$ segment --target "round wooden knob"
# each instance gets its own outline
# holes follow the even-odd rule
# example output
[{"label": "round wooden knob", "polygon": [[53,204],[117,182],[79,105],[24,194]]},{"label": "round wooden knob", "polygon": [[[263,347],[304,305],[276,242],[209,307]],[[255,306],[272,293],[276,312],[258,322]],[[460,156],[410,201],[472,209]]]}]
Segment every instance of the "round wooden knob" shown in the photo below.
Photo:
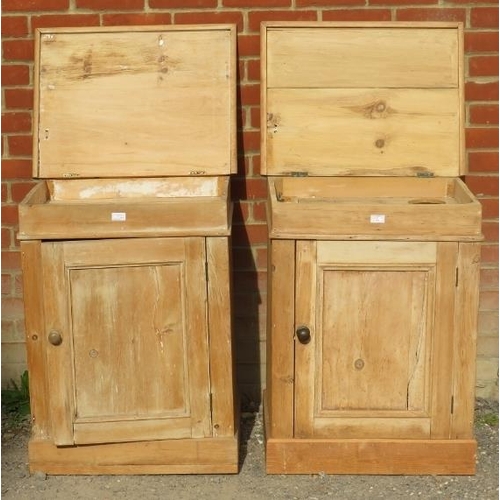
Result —
[{"label": "round wooden knob", "polygon": [[61,345],[63,340],[61,333],[57,331],[53,330],[49,333],[48,338],[48,339],[51,345],[57,346]]},{"label": "round wooden knob", "polygon": [[300,326],[296,331],[296,336],[300,343],[305,344],[309,343],[311,339],[311,335],[310,330],[309,328],[305,326]]}]

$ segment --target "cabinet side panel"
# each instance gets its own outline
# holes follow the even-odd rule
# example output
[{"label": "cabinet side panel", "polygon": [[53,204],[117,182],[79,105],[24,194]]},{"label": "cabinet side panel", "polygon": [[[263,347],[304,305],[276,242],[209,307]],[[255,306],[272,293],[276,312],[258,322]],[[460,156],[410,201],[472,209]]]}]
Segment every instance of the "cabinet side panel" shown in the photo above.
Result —
[{"label": "cabinet side panel", "polygon": [[295,264],[295,242],[291,240],[270,240],[270,258],[268,296],[269,301],[267,339],[267,411],[270,423],[270,437],[285,438],[293,438],[294,377],[294,347],[293,338],[294,316],[294,286]]},{"label": "cabinet side panel", "polygon": [[208,277],[208,312],[210,363],[210,369],[212,400],[212,420],[214,437],[228,436],[234,436],[234,413],[235,405],[234,396],[235,390],[232,336],[231,293],[231,279],[229,255],[229,239],[224,237],[218,238],[210,237],[206,239],[207,249]]},{"label": "cabinet side panel", "polygon": [[32,425],[32,436],[36,439],[46,439],[50,437],[50,432],[47,401],[48,388],[45,374],[46,366],[45,354],[46,348],[44,321],[42,276],[41,241],[21,241],[21,255],[22,261],[26,340],[28,370],[29,372],[30,398]]},{"label": "cabinet side panel", "polygon": [[452,419],[452,431],[451,438],[456,439],[472,438],[474,417],[475,389],[475,370],[479,289],[480,251],[480,243],[459,244],[457,286],[455,324],[454,380],[453,385],[454,405]]}]

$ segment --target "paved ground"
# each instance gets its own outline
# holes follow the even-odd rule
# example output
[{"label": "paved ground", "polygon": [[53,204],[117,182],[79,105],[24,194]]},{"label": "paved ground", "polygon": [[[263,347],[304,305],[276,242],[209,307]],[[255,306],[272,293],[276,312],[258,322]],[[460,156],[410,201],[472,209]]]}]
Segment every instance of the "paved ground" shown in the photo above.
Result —
[{"label": "paved ground", "polygon": [[262,419],[261,412],[246,411],[242,415],[241,469],[239,475],[157,476],[96,476],[90,477],[29,475],[27,465],[27,444],[29,431],[27,423],[15,429],[10,428],[7,422],[2,421],[2,498],[6,500],[113,500],[117,499],[138,500],[172,499],[179,500],[261,500],[278,499],[317,500],[324,499],[355,500],[376,499],[395,500],[416,498],[420,499],[461,500],[467,499],[498,500],[498,408],[494,402],[478,401],[476,413],[476,436],[479,444],[477,474],[469,477],[427,476],[414,477],[394,476],[335,476],[317,475],[295,476],[266,476],[264,469],[264,453]]}]

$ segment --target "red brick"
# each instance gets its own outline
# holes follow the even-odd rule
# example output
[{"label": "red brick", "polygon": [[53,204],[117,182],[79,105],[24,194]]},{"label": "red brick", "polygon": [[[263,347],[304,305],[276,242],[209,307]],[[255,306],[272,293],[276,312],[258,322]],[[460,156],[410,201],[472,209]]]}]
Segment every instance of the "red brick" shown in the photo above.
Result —
[{"label": "red brick", "polygon": [[29,84],[30,80],[29,66],[25,65],[2,65],[1,76],[1,83],[2,87],[12,85],[25,85]]},{"label": "red brick", "polygon": [[257,248],[256,251],[256,266],[258,270],[262,270],[263,271],[267,270],[267,266],[268,256],[267,248]]},{"label": "red brick", "polygon": [[260,174],[261,164],[261,158],[260,154],[258,155],[253,155],[252,158],[252,168],[255,175],[256,175]]},{"label": "red brick", "polygon": [[44,1],[36,0],[2,0],[2,7],[3,11],[24,11],[29,12],[57,10],[65,10],[69,8],[69,0],[42,0]]},{"label": "red brick", "polygon": [[260,147],[260,131],[243,131],[243,148],[245,152],[252,151],[258,151]]},{"label": "red brick", "polygon": [[19,274],[15,276],[14,285],[14,292],[16,296],[22,296],[23,294],[23,282],[22,275]]},{"label": "red brick", "polygon": [[266,289],[267,281],[267,272],[258,272],[238,271],[233,274],[233,281],[235,290],[245,290],[249,294],[253,292],[258,292]]},{"label": "red brick", "polygon": [[24,311],[23,300],[19,298],[2,298],[1,306],[2,308],[2,319],[15,319],[23,317]]},{"label": "red brick", "polygon": [[482,207],[482,218],[487,219],[498,218],[499,212],[499,202],[498,198],[481,198],[480,200]]},{"label": "red brick", "polygon": [[255,128],[260,128],[260,107],[253,107],[250,109],[251,115],[251,126]]},{"label": "red brick", "polygon": [[4,89],[4,102],[7,109],[33,109],[33,89],[29,88],[24,89],[14,88],[9,89]]},{"label": "red brick", "polygon": [[3,248],[7,248],[11,246],[12,238],[12,230],[9,228],[1,228],[1,247]]},{"label": "red brick", "polygon": [[498,117],[499,110],[498,105],[471,105],[469,109],[469,117],[470,123],[477,124],[498,124]]},{"label": "red brick", "polygon": [[498,132],[498,128],[467,128],[466,131],[466,148],[498,148],[499,142]]},{"label": "red brick", "polygon": [[498,172],[499,166],[499,155],[498,151],[494,152],[487,151],[477,151],[473,152],[468,152],[468,163],[470,172]]},{"label": "red brick", "polygon": [[354,9],[352,10],[327,10],[323,12],[323,20],[326,21],[391,21],[391,11],[387,9]]},{"label": "red brick", "polygon": [[28,35],[28,18],[25,16],[3,16],[1,23],[2,36],[6,38],[9,37],[22,37]]},{"label": "red brick", "polygon": [[107,10],[144,10],[144,0],[76,0],[76,7],[80,9]]},{"label": "red brick", "polygon": [[475,8],[471,9],[470,18],[471,27],[498,28],[499,22],[499,14],[498,7],[487,7],[485,8]]},{"label": "red brick", "polygon": [[248,85],[242,85],[238,86],[238,91],[240,98],[240,102],[242,106],[251,105],[260,105],[260,84],[250,84]]},{"label": "red brick", "polygon": [[260,73],[260,60],[251,60],[247,61],[247,79],[250,81],[260,81],[261,74]]},{"label": "red brick", "polygon": [[3,179],[27,179],[32,177],[32,164],[31,160],[11,159],[3,159],[2,161],[1,174]]},{"label": "red brick", "polygon": [[494,196],[498,197],[499,191],[498,180],[498,176],[494,176],[466,175],[466,184],[476,196]]},{"label": "red brick", "polygon": [[36,184],[36,182],[24,182],[20,183],[12,183],[11,188],[11,193],[12,201],[17,203],[21,202],[28,193]]},{"label": "red brick", "polygon": [[14,135],[12,136],[8,136],[8,142],[9,152],[11,156],[32,156],[33,139],[31,135]]},{"label": "red brick", "polygon": [[498,245],[484,244],[481,247],[481,261],[483,264],[490,263],[498,263],[499,259],[499,249]]},{"label": "red brick", "polygon": [[33,31],[37,28],[66,27],[99,26],[100,22],[99,14],[79,14],[59,15],[55,14],[53,15],[32,16],[31,21],[31,26]]},{"label": "red brick", "polygon": [[466,19],[466,10],[457,8],[444,8],[440,7],[435,9],[430,8],[426,9],[424,8],[412,8],[398,9],[396,12],[396,20],[407,21],[457,21],[465,23]]},{"label": "red brick", "polygon": [[420,5],[425,4],[429,5],[438,3],[438,0],[368,0],[369,5],[388,5],[395,6],[402,5],[400,6],[413,5]]},{"label": "red brick", "polygon": [[19,251],[2,251],[1,260],[2,270],[16,270],[20,269],[21,265],[21,256]]},{"label": "red brick", "polygon": [[498,76],[499,72],[499,60],[498,55],[494,56],[473,56],[469,58],[469,76]]},{"label": "red brick", "polygon": [[1,209],[1,220],[2,224],[10,225],[14,225],[18,224],[18,209],[17,205],[3,205]]},{"label": "red brick", "polygon": [[19,60],[33,60],[34,54],[34,40],[6,40],[2,42],[2,47],[4,60],[16,61]]},{"label": "red brick", "polygon": [[498,269],[492,268],[485,268],[480,270],[480,281],[482,290],[489,289],[494,289],[498,290],[499,278]]},{"label": "red brick", "polygon": [[499,100],[499,89],[498,82],[488,82],[484,83],[480,82],[467,82],[465,85],[465,97],[467,101],[480,101]]},{"label": "red brick", "polygon": [[[12,276],[9,274],[2,274],[1,277],[1,295],[4,296],[8,296],[12,295]],[[2,327],[2,334],[4,333],[3,330],[3,324]],[[2,230],[2,236],[3,234],[3,228]],[[2,242],[2,247],[3,245],[3,240]]]},{"label": "red brick", "polygon": [[240,34],[237,41],[238,53],[238,57],[251,56],[260,56],[260,35],[244,35]]},{"label": "red brick", "polygon": [[[241,270],[251,270],[255,269],[255,264],[253,255],[249,248],[233,248],[232,253],[233,264],[233,268]],[[235,303],[238,304],[238,302]]]},{"label": "red brick", "polygon": [[134,14],[136,13],[124,14],[119,13],[115,14],[103,14],[103,25],[107,26],[144,25],[163,25],[171,23],[171,14],[167,13],[142,13]]},{"label": "red brick", "polygon": [[184,9],[191,8],[215,8],[217,5],[217,0],[149,0],[149,8],[180,8]]},{"label": "red brick", "polygon": [[243,226],[239,225],[234,226],[232,232],[232,236],[233,240],[236,245],[240,245],[249,243],[250,245],[263,244],[267,243],[268,232],[266,224],[248,224]]},{"label": "red brick", "polygon": [[252,205],[252,209],[253,219],[257,222],[267,222],[267,215],[266,202],[254,202]]},{"label": "red brick", "polygon": [[[223,0],[223,5],[226,7],[242,7],[261,8],[290,7],[291,5],[291,0]],[[297,5],[299,8],[300,6],[298,3]]]},{"label": "red brick", "polygon": [[251,206],[253,202],[239,201],[235,201],[234,205],[233,218],[233,224],[243,225],[250,220]]},{"label": "red brick", "polygon": [[482,232],[484,236],[486,242],[498,242],[499,238],[499,227],[497,222],[483,221],[482,226]]},{"label": "red brick", "polygon": [[[480,303],[479,310],[497,310],[499,305],[499,295],[498,291],[486,291],[480,293]],[[498,247],[497,250],[498,252]]]},{"label": "red brick", "polygon": [[248,27],[249,31],[260,32],[260,24],[264,21],[317,21],[318,16],[316,11],[306,10],[308,11],[256,11],[248,13]]},{"label": "red brick", "polygon": [[361,5],[365,5],[365,0],[334,0],[336,1],[328,0],[296,0],[296,6],[300,8],[301,7],[333,7],[340,6]]},{"label": "red brick", "polygon": [[224,12],[185,12],[175,13],[174,18],[175,24],[199,24],[222,23],[229,23],[236,24],[239,32],[243,30],[243,16],[241,12],[237,11],[228,11]]},{"label": "red brick", "polygon": [[22,132],[31,132],[31,114],[28,112],[8,112],[6,113],[2,113],[1,123],[2,131],[3,133]]},{"label": "red brick", "polygon": [[235,178],[231,184],[232,188],[233,198],[241,200],[252,200],[259,199],[263,200],[267,198],[267,188],[266,179],[262,178],[245,178],[247,179]]},{"label": "red brick", "polygon": [[486,31],[484,32],[466,32],[465,35],[464,44],[466,53],[483,52],[498,52],[499,44],[499,37],[498,32],[490,32]]},{"label": "red brick", "polygon": [[462,4],[474,5],[475,4],[494,4],[498,3],[498,0],[446,0],[447,3]]},{"label": "red brick", "polygon": [[1,199],[2,203],[9,201],[9,195],[8,188],[8,184],[4,182],[2,182],[1,185]]}]

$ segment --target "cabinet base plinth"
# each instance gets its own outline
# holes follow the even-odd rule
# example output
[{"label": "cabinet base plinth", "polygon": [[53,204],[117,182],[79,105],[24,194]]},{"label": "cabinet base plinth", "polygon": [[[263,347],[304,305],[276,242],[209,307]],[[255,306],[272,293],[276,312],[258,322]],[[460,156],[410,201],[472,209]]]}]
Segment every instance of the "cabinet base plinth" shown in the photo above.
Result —
[{"label": "cabinet base plinth", "polygon": [[162,474],[206,474],[237,473],[239,469],[238,464],[238,438],[236,433],[235,437],[149,441],[63,447],[58,447],[49,441],[31,439],[29,445],[29,462],[30,472],[43,472],[56,475],[75,474],[87,475]]},{"label": "cabinet base plinth", "polygon": [[266,474],[339,474],[396,475],[475,475],[477,444],[475,440],[406,440],[384,439],[282,439],[270,437],[268,421],[266,424]]}]

